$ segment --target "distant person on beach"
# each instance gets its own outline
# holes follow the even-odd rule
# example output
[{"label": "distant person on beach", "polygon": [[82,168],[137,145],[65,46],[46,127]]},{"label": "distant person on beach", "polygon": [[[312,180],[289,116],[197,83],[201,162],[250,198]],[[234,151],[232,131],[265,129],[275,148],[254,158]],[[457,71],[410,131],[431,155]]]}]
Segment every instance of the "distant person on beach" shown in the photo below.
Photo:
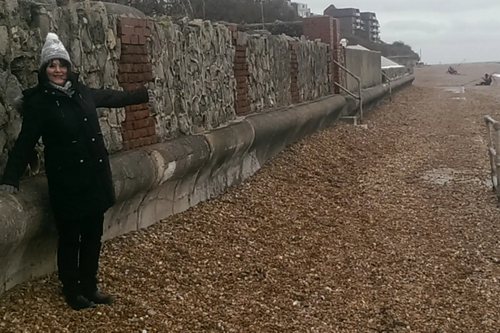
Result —
[{"label": "distant person on beach", "polygon": [[492,82],[492,76],[488,74],[485,74],[484,78],[483,79],[482,77],[483,81],[475,85],[480,86],[490,86]]},{"label": "distant person on beach", "polygon": [[458,74],[458,71],[451,66],[447,69],[449,70],[447,71],[449,74],[456,75]]}]

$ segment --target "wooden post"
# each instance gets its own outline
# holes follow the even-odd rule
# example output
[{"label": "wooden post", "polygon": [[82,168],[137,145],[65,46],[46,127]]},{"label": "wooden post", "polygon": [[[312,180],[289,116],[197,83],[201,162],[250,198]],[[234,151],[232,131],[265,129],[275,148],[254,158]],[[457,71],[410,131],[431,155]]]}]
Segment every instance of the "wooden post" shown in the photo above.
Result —
[{"label": "wooden post", "polygon": [[496,189],[497,184],[498,180],[496,174],[496,152],[493,145],[492,140],[491,129],[489,119],[485,117],[485,121],[487,130],[488,146],[488,153],[490,165],[490,178],[492,182],[492,188],[494,192]]},{"label": "wooden post", "polygon": [[[484,118],[487,127],[488,143],[488,153],[490,160],[490,165],[491,169],[490,173],[492,184],[492,188],[495,193],[500,205],[500,156],[498,152],[500,148],[500,123],[495,120],[487,114]],[[492,133],[490,126],[493,127],[493,131],[496,133]]]},{"label": "wooden post", "polygon": [[495,143],[494,147],[495,153],[495,169],[497,184],[493,184],[496,185],[496,194],[498,199],[500,199],[500,187],[498,183],[500,179],[500,157],[498,153],[498,149],[500,146],[500,124],[496,121],[493,125],[493,127],[496,133],[495,138]]}]

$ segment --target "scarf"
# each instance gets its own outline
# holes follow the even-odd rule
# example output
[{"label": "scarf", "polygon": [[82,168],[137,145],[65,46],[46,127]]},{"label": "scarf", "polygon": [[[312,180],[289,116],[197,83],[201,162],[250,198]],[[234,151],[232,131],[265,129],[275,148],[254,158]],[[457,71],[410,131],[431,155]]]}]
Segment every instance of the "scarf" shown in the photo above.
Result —
[{"label": "scarf", "polygon": [[51,82],[49,82],[49,86],[58,90],[66,94],[70,97],[72,97],[75,91],[73,87],[72,88],[72,84],[70,81],[66,81],[66,82],[63,86],[57,85]]}]

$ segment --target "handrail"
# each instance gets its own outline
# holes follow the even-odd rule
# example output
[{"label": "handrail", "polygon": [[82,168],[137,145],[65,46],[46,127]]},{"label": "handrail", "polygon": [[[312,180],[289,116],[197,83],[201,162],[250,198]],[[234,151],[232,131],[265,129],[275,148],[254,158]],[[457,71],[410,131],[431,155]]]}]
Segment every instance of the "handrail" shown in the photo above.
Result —
[{"label": "handrail", "polygon": [[357,96],[346,88],[336,82],[334,82],[334,84],[346,92],[354,98],[355,98],[359,100],[360,110],[360,120],[363,121],[363,104],[361,91],[362,91],[361,81],[360,77],[359,77],[354,74],[348,69],[337,61],[333,59],[333,62],[347,73],[353,77],[358,83],[358,96]]},{"label": "handrail", "polygon": [[390,101],[392,101],[392,89],[391,85],[392,79],[386,74],[383,71],[381,72],[383,77],[387,80],[389,87],[389,91]]},{"label": "handrail", "polygon": [[500,130],[500,123],[492,118],[491,116],[487,115],[484,118],[487,124],[489,123],[493,125],[495,130]]},{"label": "handrail", "polygon": [[[498,200],[500,200],[500,188],[499,184],[500,176],[500,155],[497,153],[500,148],[500,123],[492,118],[491,116],[487,115],[484,118],[486,125],[487,129],[488,145],[488,153],[490,160],[490,166],[491,170],[490,175],[492,184],[492,188],[496,195]],[[495,134],[494,138],[490,127],[494,128]]]},{"label": "handrail", "polygon": [[359,97],[350,91],[349,90],[338,83],[336,82],[333,83],[345,92],[354,98],[359,99]]}]

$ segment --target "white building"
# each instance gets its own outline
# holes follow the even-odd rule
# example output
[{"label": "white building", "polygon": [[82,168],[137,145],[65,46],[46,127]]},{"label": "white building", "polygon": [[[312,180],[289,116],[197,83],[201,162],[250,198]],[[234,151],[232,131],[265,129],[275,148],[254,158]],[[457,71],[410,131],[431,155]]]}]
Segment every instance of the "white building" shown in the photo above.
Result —
[{"label": "white building", "polygon": [[311,16],[311,11],[307,4],[303,3],[292,2],[292,5],[299,17],[307,17]]}]

